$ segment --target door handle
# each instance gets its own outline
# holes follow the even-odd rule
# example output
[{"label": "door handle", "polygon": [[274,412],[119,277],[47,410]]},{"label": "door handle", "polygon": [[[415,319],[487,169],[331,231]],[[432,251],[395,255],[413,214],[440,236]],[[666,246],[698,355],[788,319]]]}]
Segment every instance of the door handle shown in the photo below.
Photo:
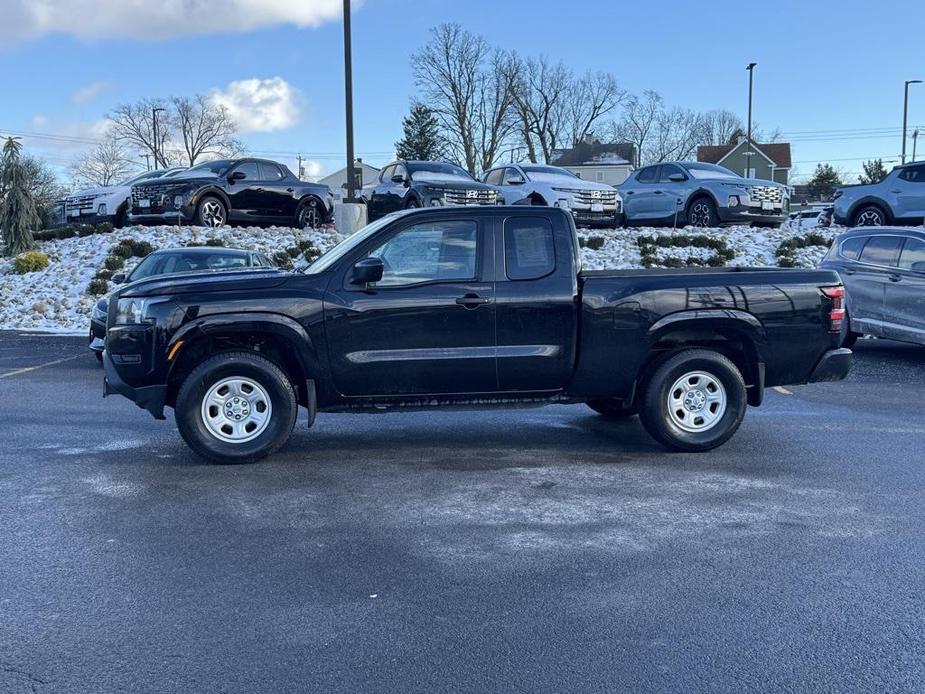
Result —
[{"label": "door handle", "polygon": [[630,190],[625,192],[625,195],[630,195],[634,194],[634,191]]},{"label": "door handle", "polygon": [[889,275],[889,280],[892,282],[900,282],[902,278],[901,275],[896,274],[893,274]]},{"label": "door handle", "polygon": [[474,309],[481,305],[487,304],[491,302],[491,299],[486,297],[481,297],[473,293],[469,293],[461,297],[456,299],[456,303],[463,306],[468,309]]},{"label": "door handle", "polygon": [[260,193],[265,192],[265,189],[263,188],[255,188],[254,191]]},{"label": "door handle", "polygon": [[660,190],[655,190],[654,193],[655,194],[659,195],[664,194],[664,191]]},{"label": "door handle", "polygon": [[842,274],[849,275],[855,275],[857,271],[850,269],[845,269],[841,271],[844,273]]},{"label": "door handle", "polygon": [[290,187],[288,189],[287,187],[287,192],[291,193],[294,192],[294,188]]},{"label": "door handle", "polygon": [[900,189],[893,189],[889,191],[894,194],[898,194],[902,193],[902,190]]}]

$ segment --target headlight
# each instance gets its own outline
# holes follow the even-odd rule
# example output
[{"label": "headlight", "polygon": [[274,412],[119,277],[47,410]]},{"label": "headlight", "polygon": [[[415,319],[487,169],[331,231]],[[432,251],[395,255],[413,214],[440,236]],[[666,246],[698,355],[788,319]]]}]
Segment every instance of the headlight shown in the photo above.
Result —
[{"label": "headlight", "polygon": [[108,306],[105,300],[100,300],[94,307],[92,311],[92,319],[100,321],[105,321],[107,317]]},{"label": "headlight", "polygon": [[97,216],[106,216],[108,213],[108,208],[106,203],[102,203],[98,205],[97,212]]},{"label": "headlight", "polygon": [[748,186],[744,184],[723,182],[721,185],[728,187],[732,187],[741,190],[748,190]]},{"label": "headlight", "polygon": [[153,321],[148,314],[151,305],[158,302],[151,298],[125,298],[118,300],[115,316],[115,324],[120,325],[129,325],[145,323]]}]

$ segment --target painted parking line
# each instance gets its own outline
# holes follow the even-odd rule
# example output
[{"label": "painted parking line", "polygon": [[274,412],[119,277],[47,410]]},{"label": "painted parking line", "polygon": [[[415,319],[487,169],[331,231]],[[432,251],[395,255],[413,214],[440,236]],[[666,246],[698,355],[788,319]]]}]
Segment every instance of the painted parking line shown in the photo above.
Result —
[{"label": "painted parking line", "polygon": [[789,395],[793,395],[793,393],[787,389],[781,386],[777,386],[772,388],[775,391],[781,394],[791,396]]},{"label": "painted parking line", "polygon": [[0,379],[6,378],[30,372],[58,364],[84,357],[86,355],[80,354],[48,362],[35,366],[22,368],[0,374]]}]

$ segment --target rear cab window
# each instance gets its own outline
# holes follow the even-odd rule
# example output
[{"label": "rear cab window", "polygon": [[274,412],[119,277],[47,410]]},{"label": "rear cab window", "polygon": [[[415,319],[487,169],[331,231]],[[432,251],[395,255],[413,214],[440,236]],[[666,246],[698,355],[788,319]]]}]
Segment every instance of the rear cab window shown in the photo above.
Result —
[{"label": "rear cab window", "polygon": [[554,233],[552,225],[548,219],[537,217],[512,217],[504,221],[505,273],[508,279],[516,281],[537,279],[547,276],[555,270],[556,264]]},{"label": "rear cab window", "polygon": [[859,259],[862,250],[868,238],[867,236],[858,236],[846,240],[840,243],[839,254],[843,259],[855,261]]},{"label": "rear cab window", "polygon": [[640,183],[655,183],[659,166],[649,166],[651,167],[646,167],[640,170],[636,177],[636,181]]},{"label": "rear cab window", "polygon": [[925,272],[925,243],[922,239],[909,237],[906,240],[900,256],[899,267],[905,270],[911,270],[919,272]]}]

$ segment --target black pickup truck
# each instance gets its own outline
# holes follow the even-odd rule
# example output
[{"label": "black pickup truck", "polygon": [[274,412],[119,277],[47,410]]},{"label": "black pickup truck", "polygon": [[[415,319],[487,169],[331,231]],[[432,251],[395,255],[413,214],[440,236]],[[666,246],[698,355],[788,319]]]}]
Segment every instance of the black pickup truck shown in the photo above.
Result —
[{"label": "black pickup truck", "polygon": [[302,405],[310,427],[319,412],[577,402],[611,418],[638,415],[652,436],[671,449],[705,451],[726,442],[740,426],[747,405],[760,406],[765,387],[842,379],[850,369],[851,351],[841,348],[844,290],[835,271],[726,268],[678,271],[583,271],[573,220],[561,209],[533,207],[419,209],[388,215],[352,235],[301,272],[254,269],[195,276],[155,277],[125,286],[109,304],[104,394],[119,393],[163,420],[165,406],[173,407],[179,432],[194,451],[215,462],[252,462],[273,453],[287,441]]}]

